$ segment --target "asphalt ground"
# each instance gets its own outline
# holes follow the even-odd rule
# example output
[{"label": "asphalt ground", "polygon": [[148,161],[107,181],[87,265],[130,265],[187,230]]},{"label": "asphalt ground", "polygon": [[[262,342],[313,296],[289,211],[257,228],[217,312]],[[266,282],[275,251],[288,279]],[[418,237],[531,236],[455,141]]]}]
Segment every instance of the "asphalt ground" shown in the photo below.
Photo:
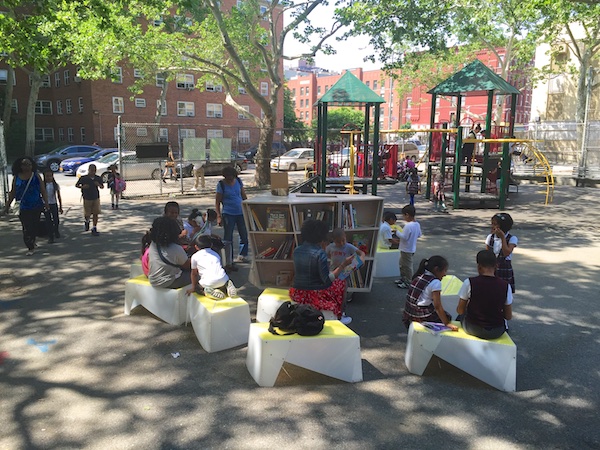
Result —
[{"label": "asphalt ground", "polygon": [[[354,320],[349,326],[360,335],[364,382],[348,384],[286,364],[274,388],[258,388],[245,367],[246,346],[209,354],[200,347],[191,326],[172,326],[162,322],[138,306],[129,317],[123,314],[124,286],[131,262],[138,256],[141,235],[161,212],[167,198],[123,200],[119,211],[107,210],[108,194],[104,191],[98,238],[83,231],[82,208],[76,192],[64,186],[65,202],[61,240],[51,245],[42,240],[35,256],[26,258],[18,218],[0,218],[0,449],[261,449],[278,447],[292,449],[426,449],[431,448],[504,449],[600,449],[598,411],[600,404],[600,382],[598,287],[600,202],[596,189],[557,186],[552,204],[545,207],[542,187],[522,184],[519,194],[511,194],[507,209],[516,222],[512,232],[520,239],[513,258],[517,287],[510,333],[517,346],[517,393],[502,393],[434,356],[423,376],[410,375],[404,363],[407,334],[401,322],[405,294],[388,279],[375,279],[371,294],[356,294],[347,311]],[[431,204],[419,196],[415,207],[425,236],[419,240],[415,262],[434,254],[446,255],[450,263],[449,272],[463,279],[476,273],[475,253],[483,247],[493,209],[469,208],[438,214],[431,212]],[[250,264],[239,264],[240,271],[231,276],[254,316],[259,290],[247,282]],[[213,206],[212,180],[200,194],[177,197],[184,213]],[[406,202],[403,185],[379,187],[387,208],[398,212]],[[63,186],[75,180],[59,179]]]}]

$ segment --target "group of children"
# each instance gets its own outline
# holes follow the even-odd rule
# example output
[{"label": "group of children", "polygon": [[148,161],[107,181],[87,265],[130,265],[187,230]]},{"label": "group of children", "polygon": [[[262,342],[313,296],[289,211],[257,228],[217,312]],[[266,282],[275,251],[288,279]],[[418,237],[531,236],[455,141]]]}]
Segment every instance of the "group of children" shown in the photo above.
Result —
[{"label": "group of children", "polygon": [[[485,239],[486,249],[478,252],[476,259],[479,276],[465,279],[459,293],[459,302],[457,306],[458,319],[466,333],[485,339],[496,339],[509,329],[506,321],[512,319],[512,305],[515,283],[512,265],[512,254],[518,243],[517,237],[509,234],[514,222],[508,213],[498,213],[491,218],[491,232]],[[451,315],[444,311],[441,301],[442,280],[448,269],[448,261],[442,256],[436,255],[422,261],[413,276],[412,258],[416,249],[416,243],[421,234],[420,224],[415,220],[415,207],[407,204],[401,211],[406,223],[403,230],[393,229],[397,219],[395,213],[385,212],[379,233],[379,248],[400,248],[400,279],[395,281],[399,288],[408,289],[403,316],[403,322],[408,329],[411,322],[436,322],[445,324],[450,330],[457,331],[458,327],[452,324]]]}]

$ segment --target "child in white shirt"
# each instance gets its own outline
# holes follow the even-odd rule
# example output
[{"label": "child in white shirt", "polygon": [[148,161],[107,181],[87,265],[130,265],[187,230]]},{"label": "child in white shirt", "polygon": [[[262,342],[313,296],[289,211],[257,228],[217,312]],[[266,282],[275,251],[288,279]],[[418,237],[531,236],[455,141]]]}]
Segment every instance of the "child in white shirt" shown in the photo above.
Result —
[{"label": "child in white shirt", "polygon": [[396,281],[398,287],[404,289],[408,289],[413,278],[413,257],[416,250],[417,239],[421,236],[421,231],[420,224],[415,219],[416,211],[414,206],[410,205],[405,205],[402,210],[403,217],[406,222],[405,226],[401,232],[397,231],[396,233],[400,240],[399,246],[400,250],[400,272],[401,278]]},{"label": "child in white shirt", "polygon": [[399,240],[395,233],[396,232],[392,230],[391,226],[395,224],[397,219],[395,214],[388,211],[384,212],[382,222],[380,226],[379,233],[378,242],[378,247],[384,249],[391,249],[398,248]]},{"label": "child in white shirt", "polygon": [[205,296],[217,300],[224,299],[226,296],[231,297],[237,297],[237,290],[233,283],[223,268],[219,254],[220,248],[215,248],[219,245],[217,241],[208,235],[200,235],[193,241],[197,251],[191,258],[191,278],[192,286],[186,293],[192,294],[198,284],[203,290]]}]

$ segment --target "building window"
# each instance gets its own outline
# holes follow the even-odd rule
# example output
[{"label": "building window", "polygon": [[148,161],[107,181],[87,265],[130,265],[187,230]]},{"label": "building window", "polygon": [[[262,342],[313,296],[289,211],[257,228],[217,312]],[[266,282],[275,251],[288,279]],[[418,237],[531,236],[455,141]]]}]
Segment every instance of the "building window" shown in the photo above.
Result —
[{"label": "building window", "polygon": [[0,85],[5,85],[7,84],[8,76],[8,70],[6,69],[0,69]]},{"label": "building window", "polygon": [[136,128],[136,135],[139,137],[144,137],[148,135],[147,128],[145,127],[140,127]]},{"label": "building window", "polygon": [[325,87],[325,91],[326,93],[329,89],[329,87],[327,84]]},{"label": "building window", "polygon": [[177,115],[180,116],[194,117],[195,115],[195,106],[193,102],[177,102]]},{"label": "building window", "polygon": [[18,114],[18,103],[17,99],[12,99],[11,102],[11,108],[14,113]]},{"label": "building window", "polygon": [[381,83],[381,87],[382,89],[385,88],[385,80],[382,80]]},{"label": "building window", "polygon": [[142,98],[135,98],[135,106],[139,108],[145,108],[146,106],[146,100]]},{"label": "building window", "polygon": [[55,72],[54,79],[55,83],[55,87],[60,87],[61,77],[59,72]]},{"label": "building window", "polygon": [[222,104],[216,104],[208,103],[206,106],[206,117],[222,118],[223,116],[223,111]]},{"label": "building window", "polygon": [[300,108],[303,108],[304,106],[304,99],[300,99]]},{"label": "building window", "polygon": [[54,141],[54,132],[53,128],[35,128],[35,141],[42,142],[50,141]]},{"label": "building window", "polygon": [[436,109],[440,107],[440,100],[441,100],[439,96],[437,96],[436,99],[435,105]]},{"label": "building window", "polygon": [[238,90],[239,94],[247,94],[247,92],[244,87],[240,86],[238,86]]},{"label": "building window", "polygon": [[124,102],[123,97],[112,97],[113,113],[124,113]]},{"label": "building window", "polygon": [[43,100],[39,100],[36,102],[35,109],[35,114],[38,115],[52,115],[52,103],[51,101]]},{"label": "building window", "polygon": [[167,114],[167,105],[166,101],[162,102],[162,107],[161,104],[161,100],[159,99],[156,104],[157,108],[157,110],[160,110],[160,115],[166,116]]},{"label": "building window", "polygon": [[267,12],[267,7],[263,5],[259,5],[259,8],[260,16],[264,16]]},{"label": "building window", "polygon": [[66,114],[71,114],[72,112],[72,104],[71,99],[66,99],[65,103],[66,109]]},{"label": "building window", "polygon": [[168,129],[166,128],[160,128],[159,131],[159,142],[168,142]]},{"label": "building window", "polygon": [[82,113],[84,110],[84,103],[83,97],[79,97],[78,100],[78,107],[79,113]]},{"label": "building window", "polygon": [[210,145],[210,140],[214,138],[223,138],[223,130],[219,129],[208,129],[207,132],[207,145]]},{"label": "building window", "polygon": [[57,100],[56,103],[56,114],[58,115],[62,115],[63,113],[63,107],[62,102],[61,100]]},{"label": "building window", "polygon": [[58,128],[58,136],[59,142],[64,142],[65,139],[64,134],[64,129],[62,128]]},{"label": "building window", "polygon": [[238,142],[244,144],[250,143],[250,131],[248,130],[239,130],[238,135]]},{"label": "building window", "polygon": [[321,86],[317,86],[317,95],[321,95]]},{"label": "building window", "polygon": [[377,80],[374,80],[373,83],[373,90],[376,90],[378,86],[378,84]]},{"label": "building window", "polygon": [[163,74],[156,74],[156,84],[155,82],[156,87],[164,87],[165,82],[165,78]]},{"label": "building window", "polygon": [[365,84],[367,87],[370,87],[370,81],[366,81]]},{"label": "building window", "polygon": [[[242,120],[248,118],[248,115],[243,113],[238,112],[238,119]],[[247,105],[241,105],[241,108],[245,111],[249,113],[250,109],[251,108]]]},{"label": "building window", "polygon": [[80,133],[81,143],[85,143],[86,142],[86,138],[85,127],[81,127],[80,129]]},{"label": "building window", "polygon": [[70,84],[70,71],[68,70],[64,70],[63,74],[64,84],[66,86]]},{"label": "building window", "polygon": [[184,129],[179,129],[179,139],[182,140],[186,138],[195,138],[196,136],[195,129],[186,129],[182,128]]},{"label": "building window", "polygon": [[43,75],[42,78],[42,82],[41,87],[48,88],[52,87],[51,86],[50,76],[48,75]]},{"label": "building window", "polygon": [[[406,105],[407,105],[406,107],[409,111],[412,107],[412,97],[407,97],[407,101]],[[439,100],[439,97],[436,99]]]},{"label": "building window", "polygon": [[309,88],[307,85],[306,89],[305,93],[306,91],[306,95],[309,95]]},{"label": "building window", "polygon": [[67,130],[67,141],[70,142],[74,142],[74,132],[72,127],[68,127]]},{"label": "building window", "polygon": [[222,92],[224,86],[217,84],[216,85],[211,82],[206,82],[205,89],[206,91],[213,92]]},{"label": "building window", "polygon": [[134,69],[134,78],[143,78],[143,72],[139,69]]},{"label": "building window", "polygon": [[122,72],[122,68],[117,66],[111,70],[110,77],[111,75],[111,80],[113,83],[122,84],[123,80]]},{"label": "building window", "polygon": [[269,86],[268,82],[261,82],[260,87],[260,91],[262,96],[268,96],[269,94]]},{"label": "building window", "polygon": [[300,87],[300,96],[303,96],[304,94],[304,87]]},{"label": "building window", "polygon": [[181,89],[192,90],[194,89],[194,75],[190,74],[177,74],[176,77],[176,85],[177,89]]}]

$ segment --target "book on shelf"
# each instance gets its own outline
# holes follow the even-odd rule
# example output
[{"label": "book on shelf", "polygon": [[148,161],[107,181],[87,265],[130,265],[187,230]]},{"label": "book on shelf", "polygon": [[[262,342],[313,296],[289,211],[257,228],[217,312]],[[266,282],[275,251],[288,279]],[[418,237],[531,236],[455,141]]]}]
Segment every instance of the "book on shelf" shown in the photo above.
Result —
[{"label": "book on shelf", "polygon": [[287,210],[281,209],[273,209],[269,208],[267,211],[267,228],[266,228],[268,232],[284,232],[288,231],[288,215]]},{"label": "book on shelf", "polygon": [[357,255],[359,254],[355,254],[351,264],[343,268],[343,269],[339,275],[338,278],[343,280],[349,277],[352,273],[360,268],[364,264],[362,259]]},{"label": "book on shelf", "polygon": [[441,323],[433,322],[421,322],[421,325],[426,328],[429,332],[435,335],[436,335],[442,332],[448,331],[452,331],[453,330],[449,327]]},{"label": "book on shelf", "polygon": [[354,246],[368,255],[369,253],[369,238],[363,233],[357,233],[352,235],[352,239],[351,242]]},{"label": "book on shelf", "polygon": [[257,259],[267,259],[273,257],[277,251],[277,248],[271,246],[269,247],[268,247],[257,255]]},{"label": "book on shelf", "polygon": [[254,225],[253,227],[254,231],[264,231],[264,229],[254,209],[251,209],[251,219]]}]

